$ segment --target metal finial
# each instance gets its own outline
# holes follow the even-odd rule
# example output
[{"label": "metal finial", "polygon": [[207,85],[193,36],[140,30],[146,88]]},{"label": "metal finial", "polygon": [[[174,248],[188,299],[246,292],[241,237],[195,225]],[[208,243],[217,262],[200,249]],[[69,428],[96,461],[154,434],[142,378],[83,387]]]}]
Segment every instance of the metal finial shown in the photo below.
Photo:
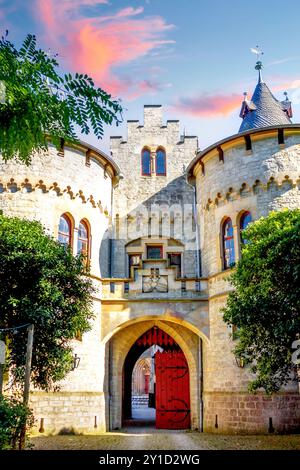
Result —
[{"label": "metal finial", "polygon": [[288,101],[288,92],[286,91],[285,90],[283,94],[285,95],[285,98],[286,96],[285,100]]},{"label": "metal finial", "polygon": [[243,94],[244,98],[244,101],[246,101],[248,93],[247,92],[246,90]]}]

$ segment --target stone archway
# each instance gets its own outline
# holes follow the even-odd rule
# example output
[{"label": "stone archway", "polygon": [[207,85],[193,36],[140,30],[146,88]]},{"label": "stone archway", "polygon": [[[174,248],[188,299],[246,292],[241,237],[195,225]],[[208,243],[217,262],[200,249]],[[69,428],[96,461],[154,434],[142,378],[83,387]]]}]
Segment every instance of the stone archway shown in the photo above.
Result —
[{"label": "stone archway", "polygon": [[134,367],[132,375],[132,392],[136,395],[140,395],[149,393],[149,380],[151,372],[151,365],[150,358],[140,357],[137,361]]},{"label": "stone archway", "polygon": [[122,405],[123,389],[122,377],[124,362],[126,357],[131,348],[140,336],[152,327],[157,326],[172,337],[180,347],[187,361],[190,375],[190,396],[191,418],[191,429],[201,429],[201,423],[200,400],[201,396],[200,365],[201,357],[200,359],[201,339],[196,334],[185,326],[167,321],[164,318],[152,320],[145,319],[119,329],[109,340],[109,352],[108,363],[105,368],[107,372],[106,376],[109,381],[106,388],[109,394],[108,404],[109,426],[109,430],[120,429],[122,426],[123,404]]}]

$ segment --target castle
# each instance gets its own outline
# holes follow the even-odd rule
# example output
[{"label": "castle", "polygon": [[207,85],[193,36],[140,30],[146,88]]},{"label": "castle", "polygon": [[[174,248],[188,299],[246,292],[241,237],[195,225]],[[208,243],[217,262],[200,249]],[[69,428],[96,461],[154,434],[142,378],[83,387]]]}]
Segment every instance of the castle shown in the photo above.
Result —
[{"label": "castle", "polygon": [[111,157],[83,142],[71,146],[66,143],[59,152],[51,145],[47,154],[34,157],[29,167],[17,162],[0,163],[0,207],[4,215],[40,220],[48,232],[70,247],[74,254],[84,252],[88,257],[93,281],[97,289],[93,300],[95,315],[92,330],[73,342],[74,353],[80,362],[62,383],[60,391],[48,393],[36,390],[31,393],[31,403],[41,431],[56,432],[63,428],[72,427],[80,431],[101,431],[118,429],[132,417],[132,374],[137,361],[150,348],[156,347],[156,375],[155,380],[156,426],[175,429],[186,428],[210,432],[268,432],[270,424],[278,432],[295,430],[300,421],[300,399],[298,383],[293,382],[278,393],[268,397],[262,393],[250,394],[247,389],[251,374],[233,356],[234,336],[222,319],[222,310],[231,287],[227,279],[232,268],[241,255],[241,232],[249,223],[274,210],[299,207],[300,125],[291,123],[292,111],[289,99],[278,102],[262,79],[259,71],[259,79],[250,101],[246,95],[241,108],[242,123],[239,132],[199,151],[197,136],[179,136],[179,121],[163,121],[162,106],[144,105],[144,121],[127,121],[127,140],[122,137],[111,137]]}]

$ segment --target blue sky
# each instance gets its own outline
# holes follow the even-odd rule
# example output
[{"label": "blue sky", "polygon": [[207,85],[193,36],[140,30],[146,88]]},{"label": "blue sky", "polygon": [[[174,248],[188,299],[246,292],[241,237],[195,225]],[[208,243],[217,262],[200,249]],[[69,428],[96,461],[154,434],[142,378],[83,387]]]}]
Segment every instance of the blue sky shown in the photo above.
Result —
[{"label": "blue sky", "polygon": [[[124,110],[124,119],[142,119],[143,104],[163,104],[165,119],[180,119],[182,127],[187,134],[198,135],[201,148],[236,132],[240,124],[239,109],[245,90],[251,95],[258,76],[254,68],[256,57],[249,50],[259,44],[264,51],[263,62],[263,78],[278,99],[283,99],[283,91],[287,90],[293,102],[294,122],[300,122],[300,30],[299,26],[300,4],[297,0],[267,0],[246,2],[242,0],[128,0],[0,0],[0,22],[2,31],[9,30],[9,39],[18,43],[29,33],[36,33],[40,46],[58,53],[62,69],[87,73],[96,79],[97,84],[121,99]],[[118,129],[107,127],[104,141],[97,141],[92,135],[85,139],[108,152],[109,134],[126,134],[125,125]]]}]

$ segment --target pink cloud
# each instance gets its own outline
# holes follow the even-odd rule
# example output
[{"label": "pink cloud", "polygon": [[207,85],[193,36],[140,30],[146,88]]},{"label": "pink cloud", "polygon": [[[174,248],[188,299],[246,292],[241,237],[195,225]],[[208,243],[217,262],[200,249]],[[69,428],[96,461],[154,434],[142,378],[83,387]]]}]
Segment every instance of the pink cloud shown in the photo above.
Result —
[{"label": "pink cloud", "polygon": [[[183,97],[179,98],[172,108],[178,111],[194,117],[206,117],[210,118],[227,115],[238,109],[241,105],[243,100],[243,95],[235,93],[217,93],[214,95],[201,94],[193,97]],[[274,85],[268,85],[272,93],[287,90],[291,90],[300,88],[300,80],[284,81],[277,78],[275,79],[271,77],[270,80]],[[252,93],[254,91],[255,85],[248,95],[248,99],[251,99]],[[242,89],[240,85],[236,87]],[[281,99],[285,99],[283,95]]]},{"label": "pink cloud", "polygon": [[70,19],[70,16],[74,18],[80,16],[79,12],[80,8],[86,6],[90,6],[90,7],[108,3],[108,0],[36,0],[36,3],[39,17],[48,29],[47,33],[51,31],[59,32],[60,27],[63,22]]},{"label": "pink cloud", "polygon": [[137,15],[141,13],[143,13],[144,9],[143,7],[139,7],[135,9],[132,7],[128,7],[121,10],[116,14],[116,17],[122,17],[133,16]]},{"label": "pink cloud", "polygon": [[298,89],[300,86],[300,80],[298,79],[294,79],[294,80],[283,82],[277,84],[272,87],[272,90],[275,91],[283,91],[287,90]]},{"label": "pink cloud", "polygon": [[114,15],[100,17],[98,20],[99,21],[104,22],[102,21],[113,20],[111,19],[115,20],[119,18],[124,18],[138,15],[144,12],[144,8],[143,7],[139,7],[135,9],[132,7],[128,7],[121,10]]},{"label": "pink cloud", "polygon": [[[158,50],[167,44],[175,42],[164,38],[165,34],[174,26],[167,23],[159,16],[145,17],[141,16],[144,11],[143,7],[134,8],[129,6],[118,11],[111,16],[83,17],[80,7],[85,6],[95,6],[108,1],[90,0],[37,0],[38,14],[45,28],[45,36],[53,49],[60,52],[68,66],[72,70],[89,74],[104,88],[114,94],[122,93],[126,96],[126,79],[122,84],[122,79],[118,77],[116,69],[148,54],[154,50]],[[128,92],[131,96],[138,95],[138,90],[146,87],[146,79],[136,80],[136,92],[132,91],[133,85],[129,87]]]},{"label": "pink cloud", "polygon": [[214,117],[218,115],[228,115],[240,106],[243,98],[241,94],[225,94],[207,95],[203,94],[196,97],[184,97],[180,98],[174,106],[173,106],[176,110],[194,117]]}]

